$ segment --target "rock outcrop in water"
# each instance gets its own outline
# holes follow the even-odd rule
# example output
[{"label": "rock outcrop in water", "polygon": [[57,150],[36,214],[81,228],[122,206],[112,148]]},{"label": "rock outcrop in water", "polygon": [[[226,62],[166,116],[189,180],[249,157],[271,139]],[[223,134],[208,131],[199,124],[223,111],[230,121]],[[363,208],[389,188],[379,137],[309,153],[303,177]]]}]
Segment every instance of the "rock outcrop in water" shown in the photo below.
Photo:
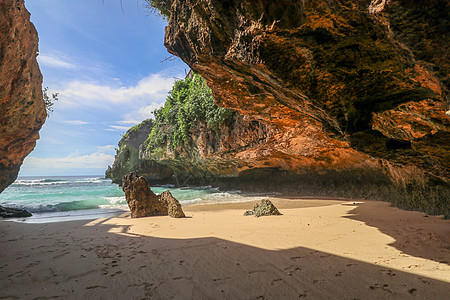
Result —
[{"label": "rock outcrop in water", "polygon": [[33,25],[30,21],[30,15],[26,9],[23,0],[2,0],[0,4],[0,192],[13,182],[16,178],[24,158],[34,149],[36,141],[39,137],[39,131],[46,118],[46,110],[44,104],[42,92],[42,78],[36,58],[38,51],[38,35]]},{"label": "rock outcrop in water", "polygon": [[15,218],[28,217],[32,216],[32,214],[26,210],[11,208],[0,206],[0,217],[3,218]]},{"label": "rock outcrop in water", "polygon": [[184,213],[179,202],[173,197],[169,191],[165,191],[160,195],[156,195],[151,189],[145,178],[139,176],[134,173],[130,173],[125,175],[122,181],[122,187],[125,194],[126,200],[130,209],[132,218],[136,218],[152,216],[164,216],[168,215],[175,218],[180,218],[185,217]]},{"label": "rock outcrop in water", "polygon": [[[146,156],[155,163],[170,166],[179,184],[196,182],[249,190],[291,191],[306,194],[363,197],[388,200],[401,207],[424,210],[430,213],[443,213],[450,216],[450,121],[448,113],[449,63],[449,4],[442,1],[427,0],[419,3],[405,0],[377,1],[320,0],[316,1],[293,0],[285,1],[197,1],[167,0],[170,10],[169,24],[166,29],[165,45],[170,52],[179,57],[206,80],[218,105],[235,109],[242,116],[269,128],[265,137],[242,148],[235,139],[226,153],[219,151],[186,151],[185,155],[156,158],[150,154]],[[197,169],[208,170],[203,178]],[[206,145],[212,145],[213,141],[207,140]],[[204,144],[202,139],[196,145]]]}]

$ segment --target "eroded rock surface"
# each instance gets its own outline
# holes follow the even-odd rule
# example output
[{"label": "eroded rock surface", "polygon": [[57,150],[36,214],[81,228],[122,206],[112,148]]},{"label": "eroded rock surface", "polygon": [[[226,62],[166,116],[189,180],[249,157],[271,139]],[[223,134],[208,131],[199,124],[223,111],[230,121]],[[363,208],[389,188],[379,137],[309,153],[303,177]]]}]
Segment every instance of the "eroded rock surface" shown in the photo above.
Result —
[{"label": "eroded rock surface", "polygon": [[[404,0],[270,1],[266,0],[248,1],[167,0],[170,12],[169,24],[166,29],[165,44],[170,53],[178,56],[207,81],[218,105],[235,109],[244,122],[229,125],[218,134],[199,131],[191,132],[194,144],[177,153],[169,151],[157,154],[139,150],[139,158],[159,166],[169,166],[174,176],[165,178],[166,183],[185,184],[208,184],[239,190],[289,192],[298,194],[379,199],[390,201],[400,207],[450,215],[450,126],[448,98],[450,65],[449,60],[449,3],[431,0],[416,2]],[[223,139],[229,131],[231,139]]]},{"label": "eroded rock surface", "polygon": [[275,215],[281,215],[281,214],[275,206],[270,200],[264,199],[259,203],[256,203],[253,208],[253,209],[244,213],[244,216],[248,216],[253,215],[256,217],[266,216]]},{"label": "eroded rock surface", "polygon": [[172,217],[179,218],[184,217],[184,214],[178,201],[173,197],[169,191],[166,191],[160,195],[157,195],[151,190],[149,185],[144,177],[139,176],[132,172],[124,176],[122,183],[122,188],[125,193],[126,200],[130,209],[132,218],[136,218],[152,216],[164,216],[168,215]]},{"label": "eroded rock surface", "polygon": [[[350,182],[365,170],[379,170],[395,182],[401,182],[408,199],[402,205],[422,209],[429,204],[437,211],[449,213],[450,151],[450,119],[445,113],[448,109],[449,32],[448,27],[449,3],[444,1],[425,1],[415,2],[403,0],[379,1],[324,1],[267,1],[192,1],[174,0],[170,4],[170,20],[166,29],[165,44],[169,52],[179,57],[208,82],[218,105],[236,109],[241,113],[277,129],[277,134],[257,145],[236,153],[234,159],[246,162],[240,170],[274,168],[291,174],[342,172],[355,173]],[[428,187],[438,194],[427,197]],[[425,186],[426,192],[418,191]]]},{"label": "eroded rock surface", "polygon": [[[341,165],[355,165],[375,157],[403,164],[413,164],[448,182],[450,173],[445,146],[424,152],[418,147],[424,137],[433,140],[440,136],[450,137],[450,121],[445,114],[447,103],[445,88],[429,67],[415,58],[380,19],[369,13],[369,7],[379,7],[378,15],[386,10],[387,1],[270,1],[196,1],[195,5],[187,1],[171,1],[171,17],[166,32],[165,44],[169,51],[183,59],[192,69],[206,79],[219,105],[233,108],[281,129],[280,134],[264,145],[267,151],[260,160],[275,162],[280,160],[280,153],[296,160],[295,164],[286,163],[287,169],[315,166],[337,168]],[[390,138],[412,142],[410,149],[391,149],[386,146]],[[390,1],[405,12],[416,5],[405,1]],[[436,5],[448,11],[448,5],[427,1],[422,8],[429,11]],[[374,146],[370,139],[379,140]],[[389,20],[387,12],[384,21]]]},{"label": "eroded rock surface", "polygon": [[167,205],[168,215],[175,218],[183,218],[186,216],[185,215],[178,200],[173,197],[169,190],[167,190],[163,192],[159,195],[160,202],[161,201],[166,207]]},{"label": "eroded rock surface", "polygon": [[0,5],[0,192],[13,182],[16,178],[24,158],[34,149],[36,141],[39,137],[39,131],[46,118],[46,111],[42,95],[42,78],[36,58],[38,51],[38,36],[34,26],[30,21],[30,14],[25,8],[23,0],[1,0]]}]

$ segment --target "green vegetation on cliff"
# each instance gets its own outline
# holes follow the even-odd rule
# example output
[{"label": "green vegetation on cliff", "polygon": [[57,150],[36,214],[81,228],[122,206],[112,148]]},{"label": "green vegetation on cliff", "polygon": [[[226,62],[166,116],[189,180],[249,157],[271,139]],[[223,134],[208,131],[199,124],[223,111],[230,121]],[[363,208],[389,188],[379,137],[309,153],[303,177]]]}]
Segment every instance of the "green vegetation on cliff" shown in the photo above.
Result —
[{"label": "green vegetation on cliff", "polygon": [[152,150],[169,147],[169,149],[174,150],[184,146],[191,141],[190,131],[202,126],[212,130],[218,130],[220,126],[230,121],[233,115],[233,111],[229,109],[219,107],[214,104],[214,100],[211,91],[205,81],[201,76],[196,74],[183,80],[176,81],[172,90],[166,99],[164,106],[154,112],[155,118],[152,131],[145,143],[147,149]]},{"label": "green vegetation on cliff", "polygon": [[170,1],[166,0],[146,0],[147,5],[146,5],[149,10],[154,13],[158,13],[162,15],[164,18],[168,19],[170,16],[170,9],[169,5]]}]

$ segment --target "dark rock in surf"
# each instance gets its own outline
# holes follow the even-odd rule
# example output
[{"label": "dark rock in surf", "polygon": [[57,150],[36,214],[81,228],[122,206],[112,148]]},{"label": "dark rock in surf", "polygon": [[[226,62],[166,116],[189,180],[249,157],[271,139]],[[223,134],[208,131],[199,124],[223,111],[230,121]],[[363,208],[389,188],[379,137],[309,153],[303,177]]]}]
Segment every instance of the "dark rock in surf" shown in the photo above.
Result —
[{"label": "dark rock in surf", "polygon": [[255,217],[274,215],[282,215],[270,200],[264,199],[261,202],[254,205],[253,210],[247,211],[244,214],[244,216],[254,215]]},{"label": "dark rock in surf", "polygon": [[13,218],[28,217],[32,216],[32,214],[26,210],[11,208],[0,206],[0,217],[5,218]]}]

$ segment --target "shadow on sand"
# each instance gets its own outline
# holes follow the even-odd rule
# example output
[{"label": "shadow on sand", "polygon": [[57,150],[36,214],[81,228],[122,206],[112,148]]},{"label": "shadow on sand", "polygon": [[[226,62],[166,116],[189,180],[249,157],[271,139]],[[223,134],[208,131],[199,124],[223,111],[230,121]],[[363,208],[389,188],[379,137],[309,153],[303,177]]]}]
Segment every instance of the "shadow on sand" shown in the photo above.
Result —
[{"label": "shadow on sand", "polygon": [[[373,204],[363,203],[358,203],[347,218],[363,222],[367,225],[378,229],[383,233],[392,237],[396,241],[388,245],[396,248],[404,253],[415,257],[419,257],[450,265],[450,220],[440,220],[436,223],[436,219],[440,219],[443,217],[435,216],[428,216],[426,213],[405,211],[394,207],[383,210],[384,214],[380,214],[372,210]],[[379,202],[376,205],[388,205],[387,203]],[[415,239],[411,239],[412,234],[419,237]],[[343,204],[347,206],[352,204]]]},{"label": "shadow on sand", "polygon": [[[6,222],[0,222],[0,298],[41,298],[91,299],[95,298],[112,299],[294,299],[302,298],[313,299],[406,299],[413,298],[446,299],[450,287],[449,283],[338,256],[302,247],[293,248],[288,250],[272,251],[215,238],[169,239],[130,234],[130,226],[114,226],[100,222],[86,226],[88,222],[74,221],[55,224],[15,224],[11,226]],[[364,218],[364,208],[360,208],[357,218]],[[158,226],[150,218],[148,226]]]}]

